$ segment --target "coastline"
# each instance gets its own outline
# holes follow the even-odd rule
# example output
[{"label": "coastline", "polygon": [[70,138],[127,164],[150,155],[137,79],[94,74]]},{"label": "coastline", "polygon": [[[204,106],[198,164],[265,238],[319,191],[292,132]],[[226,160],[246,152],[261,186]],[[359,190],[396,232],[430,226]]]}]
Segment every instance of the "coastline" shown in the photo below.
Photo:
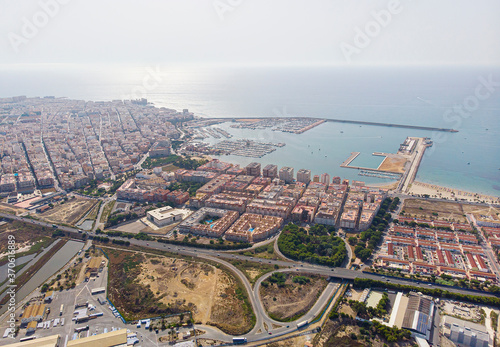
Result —
[{"label": "coastline", "polygon": [[409,189],[409,194],[417,196],[426,194],[432,197],[442,198],[455,201],[455,199],[463,201],[463,200],[471,202],[482,202],[494,204],[500,204],[500,197],[471,192],[434,184],[424,183],[425,182],[414,181]]}]

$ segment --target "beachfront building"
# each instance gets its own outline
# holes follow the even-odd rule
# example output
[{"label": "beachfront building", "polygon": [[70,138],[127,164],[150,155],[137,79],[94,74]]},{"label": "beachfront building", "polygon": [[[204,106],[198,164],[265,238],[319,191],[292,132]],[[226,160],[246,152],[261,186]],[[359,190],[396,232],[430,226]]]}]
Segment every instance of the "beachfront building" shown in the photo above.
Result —
[{"label": "beachfront building", "polygon": [[261,164],[256,162],[252,162],[245,167],[246,173],[246,175],[257,177],[259,177],[261,174]]},{"label": "beachfront building", "polygon": [[290,167],[282,167],[279,172],[279,176],[280,180],[282,180],[286,183],[292,183],[294,180],[294,168]]},{"label": "beachfront building", "polygon": [[271,164],[269,164],[265,166],[262,171],[262,176],[267,178],[271,178],[272,179],[278,177],[278,169],[277,165]]},{"label": "beachfront building", "polygon": [[328,173],[325,173],[321,174],[320,182],[326,185],[328,185],[330,182],[330,175]]},{"label": "beachfront building", "polygon": [[307,184],[311,181],[311,170],[305,169],[299,169],[297,173],[297,181],[302,183]]},{"label": "beachfront building", "polygon": [[257,214],[245,213],[226,231],[225,236],[226,239],[231,241],[258,242],[267,238],[276,232],[283,225],[283,218],[271,216],[266,216]]}]

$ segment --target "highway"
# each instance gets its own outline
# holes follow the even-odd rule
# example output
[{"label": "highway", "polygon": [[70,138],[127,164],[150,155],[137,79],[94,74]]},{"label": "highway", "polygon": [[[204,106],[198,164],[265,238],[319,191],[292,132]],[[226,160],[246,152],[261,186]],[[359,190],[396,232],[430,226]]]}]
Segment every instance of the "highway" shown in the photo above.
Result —
[{"label": "highway", "polygon": [[[277,260],[265,259],[208,249],[203,249],[186,246],[180,246],[152,241],[145,241],[133,239],[122,239],[129,241],[133,245],[204,259],[219,263],[225,266],[238,277],[245,287],[256,317],[256,323],[254,327],[246,336],[249,342],[263,340],[290,333],[297,330],[297,321],[310,320],[317,316],[325,307],[337,287],[337,283],[331,282],[319,297],[317,301],[310,311],[296,321],[286,323],[275,321],[267,315],[260,299],[259,290],[261,283],[275,272],[271,272],[258,279],[253,288],[245,275],[227,260],[234,260],[247,261],[277,265],[282,268],[276,271],[322,275],[343,280],[353,280],[357,278],[366,278],[395,284],[408,285],[424,288],[439,288],[457,293],[478,295],[478,293],[467,289],[430,285],[426,283],[417,283],[407,279],[390,277],[385,278],[375,274],[362,272],[340,267],[332,268],[288,260]],[[4,217],[51,228],[53,224],[5,213],[0,213],[0,217]],[[227,341],[231,341],[232,336],[223,333],[214,328],[206,327],[206,337]],[[57,228],[66,232],[78,233],[78,229],[64,226],[58,226]],[[480,295],[494,297],[494,295],[485,292]],[[277,250],[277,239],[274,239],[274,246]],[[90,231],[91,236],[96,235]],[[277,253],[281,254],[278,248]]]}]

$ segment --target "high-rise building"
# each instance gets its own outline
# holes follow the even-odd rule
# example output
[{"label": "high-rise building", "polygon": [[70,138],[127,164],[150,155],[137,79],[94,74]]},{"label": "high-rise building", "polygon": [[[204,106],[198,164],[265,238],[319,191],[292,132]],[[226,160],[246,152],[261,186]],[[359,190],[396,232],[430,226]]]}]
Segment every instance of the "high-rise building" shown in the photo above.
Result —
[{"label": "high-rise building", "polygon": [[300,182],[307,184],[311,181],[311,170],[305,169],[299,169],[297,173],[297,181]]},{"label": "high-rise building", "polygon": [[320,178],[321,183],[326,184],[324,185],[328,185],[330,182],[330,177],[328,173],[323,173],[321,176],[321,180]]},{"label": "high-rise building", "polygon": [[261,164],[256,162],[251,162],[253,163],[248,164],[245,169],[246,169],[246,174],[250,176],[255,176],[257,177],[261,175]]},{"label": "high-rise building", "polygon": [[319,175],[314,175],[313,180],[313,182],[320,182],[320,178]]},{"label": "high-rise building", "polygon": [[279,172],[279,179],[285,181],[285,183],[292,183],[294,179],[294,169],[291,167],[282,167]]},{"label": "high-rise building", "polygon": [[272,164],[268,164],[263,168],[262,173],[263,177],[267,177],[272,179],[277,177],[278,175],[278,169],[277,165]]}]

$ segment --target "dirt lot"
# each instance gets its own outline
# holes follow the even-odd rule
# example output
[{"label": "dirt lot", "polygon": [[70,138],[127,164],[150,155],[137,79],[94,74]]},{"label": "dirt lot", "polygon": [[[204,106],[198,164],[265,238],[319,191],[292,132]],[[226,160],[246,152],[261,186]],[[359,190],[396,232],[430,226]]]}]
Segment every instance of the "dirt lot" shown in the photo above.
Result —
[{"label": "dirt lot", "polygon": [[[463,223],[467,222],[462,204],[458,203],[429,201],[418,199],[405,199],[403,209],[405,211],[405,215],[417,216],[418,218],[427,219],[444,220],[455,221]],[[437,216],[432,214],[437,212]]]},{"label": "dirt lot", "polygon": [[142,283],[150,286],[153,293],[161,293],[162,297],[160,301],[168,305],[180,300],[187,303],[193,310],[195,321],[200,321],[205,324],[209,319],[213,302],[213,298],[216,287],[221,271],[210,265],[198,263],[193,263],[173,258],[157,257],[155,258],[149,258],[141,264],[142,269],[138,279]]},{"label": "dirt lot", "polygon": [[111,249],[105,249],[110,259],[109,297],[126,319],[136,319],[157,316],[163,313],[177,313],[187,311],[193,312],[194,321],[216,326],[228,333],[241,334],[249,331],[252,327],[251,314],[249,306],[245,304],[238,288],[238,283],[233,276],[212,265],[184,260],[185,259],[141,254]]},{"label": "dirt lot", "polygon": [[216,326],[223,331],[232,335],[240,335],[246,333],[252,329],[255,323],[255,317],[252,312],[251,306],[246,294],[244,287],[236,281],[234,277],[230,275],[226,272],[222,272],[221,276],[218,277],[216,289],[214,295],[214,303],[211,309],[210,322],[206,323]]},{"label": "dirt lot", "polygon": [[394,172],[399,173],[404,173],[404,168],[407,161],[407,159],[405,158],[396,158],[386,157],[381,164],[378,169],[381,170]]},{"label": "dirt lot", "polygon": [[4,212],[5,213],[10,213],[16,215],[20,213],[26,212],[26,210],[9,205],[5,203],[0,203],[0,211]]},{"label": "dirt lot", "polygon": [[269,283],[267,287],[261,285],[260,293],[264,307],[269,314],[271,318],[282,321],[296,319],[310,310],[328,283],[325,278],[319,276],[299,275],[310,279],[309,283],[305,284],[294,283],[292,280],[297,274],[287,274],[285,285],[280,287],[275,283]]},{"label": "dirt lot", "polygon": [[311,342],[315,334],[312,334],[308,335],[300,336],[277,342],[273,342],[265,345],[265,346],[270,347],[304,347],[307,342]]},{"label": "dirt lot", "polygon": [[81,219],[98,201],[95,200],[80,198],[69,199],[65,204],[60,204],[49,210],[39,215],[39,216],[48,221],[54,223],[61,223],[73,225]]},{"label": "dirt lot", "polygon": [[487,206],[482,206],[468,205],[464,204],[463,207],[464,213],[469,214],[473,214],[477,220],[478,219],[496,221],[498,222],[500,219],[500,208],[497,208],[491,205]]}]

